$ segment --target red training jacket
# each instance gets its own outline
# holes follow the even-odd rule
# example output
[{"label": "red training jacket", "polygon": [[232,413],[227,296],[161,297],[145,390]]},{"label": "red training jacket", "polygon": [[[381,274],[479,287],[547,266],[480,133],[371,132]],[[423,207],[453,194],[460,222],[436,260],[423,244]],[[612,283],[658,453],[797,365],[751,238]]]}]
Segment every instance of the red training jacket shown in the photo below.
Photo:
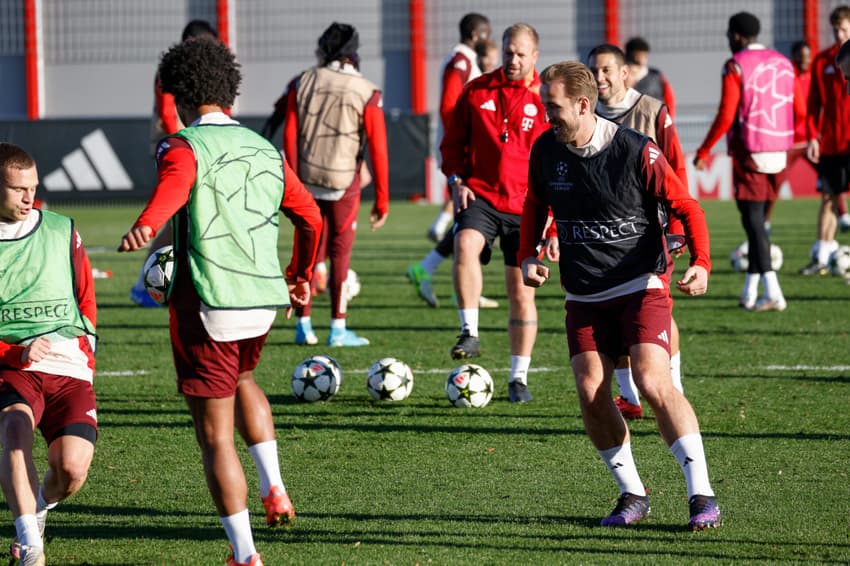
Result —
[{"label": "red training jacket", "polygon": [[815,55],[811,69],[811,83],[808,100],[807,125],[808,140],[819,139],[821,155],[840,155],[850,153],[850,96],[847,92],[847,83],[834,62],[840,46],[835,45]]},{"label": "red training jacket", "polygon": [[[528,185],[528,159],[531,147],[539,135],[548,128],[539,92],[540,82],[538,74],[534,72],[532,82],[527,86],[521,81],[509,81],[501,68],[469,82],[458,101],[440,147],[442,155],[442,171],[447,177],[457,173],[477,197],[483,198],[496,209],[502,212],[517,215],[521,213]],[[508,139],[502,142],[505,133]]]}]

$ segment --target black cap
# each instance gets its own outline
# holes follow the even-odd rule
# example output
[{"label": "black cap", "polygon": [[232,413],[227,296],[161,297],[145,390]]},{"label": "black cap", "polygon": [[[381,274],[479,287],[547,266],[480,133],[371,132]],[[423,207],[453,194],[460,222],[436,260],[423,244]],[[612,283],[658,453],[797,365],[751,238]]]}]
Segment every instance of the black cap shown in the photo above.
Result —
[{"label": "black cap", "polygon": [[728,31],[739,35],[746,38],[754,38],[758,36],[760,31],[760,23],[758,18],[754,15],[748,12],[740,12],[730,17]]},{"label": "black cap", "polygon": [[343,56],[356,58],[356,54],[359,47],[359,37],[355,28],[351,25],[334,22],[325,30],[318,40],[318,45],[317,54],[328,63]]}]

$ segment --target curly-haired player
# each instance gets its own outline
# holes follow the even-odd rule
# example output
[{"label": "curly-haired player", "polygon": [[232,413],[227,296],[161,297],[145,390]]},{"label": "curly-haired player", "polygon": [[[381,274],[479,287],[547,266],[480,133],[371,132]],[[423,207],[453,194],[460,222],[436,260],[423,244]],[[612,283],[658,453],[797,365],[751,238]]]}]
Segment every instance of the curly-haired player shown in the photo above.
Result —
[{"label": "curly-haired player", "polygon": [[[302,306],[309,300],[312,269],[322,222],[317,205],[274,147],[267,140],[228,117],[223,110],[233,104],[240,81],[239,66],[225,44],[207,39],[192,39],[174,46],[163,55],[159,69],[163,88],[174,95],[178,113],[188,127],[161,141],[157,150],[158,184],[147,206],[121,242],[119,251],[140,250],[173,215],[176,275],[169,293],[170,329],[179,391],[185,396],[201,450],[207,484],[233,550],[228,565],[262,565],[254,545],[247,507],[247,482],[234,444],[234,426],[245,441],[259,472],[260,492],[269,526],[291,523],[296,515],[281,478],[271,407],[252,375],[278,307]],[[278,259],[278,209],[296,225],[292,260],[283,276]]]}]

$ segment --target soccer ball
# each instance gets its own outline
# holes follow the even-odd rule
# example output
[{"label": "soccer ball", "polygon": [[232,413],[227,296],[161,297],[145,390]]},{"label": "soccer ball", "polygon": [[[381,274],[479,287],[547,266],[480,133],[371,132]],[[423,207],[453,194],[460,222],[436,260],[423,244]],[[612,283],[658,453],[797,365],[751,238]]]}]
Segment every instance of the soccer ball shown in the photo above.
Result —
[{"label": "soccer ball", "polygon": [[330,400],[339,390],[342,379],[342,371],[340,366],[332,357],[325,355],[313,355],[300,363],[293,371],[291,383],[292,393],[297,400],[305,402],[312,402]]},{"label": "soccer ball", "polygon": [[377,361],[369,368],[366,383],[369,394],[374,400],[400,401],[408,397],[412,390],[414,381],[412,372],[407,364],[395,358],[388,357]]},{"label": "soccer ball", "polygon": [[472,407],[479,408],[486,406],[489,402],[493,394],[494,384],[490,374],[481,366],[474,364],[464,364],[451,371],[446,381],[446,394],[448,399],[455,407],[464,408]]},{"label": "soccer ball", "polygon": [[843,245],[833,252],[832,252],[829,258],[829,267],[832,274],[838,276],[846,278],[850,278],[850,246]]},{"label": "soccer ball", "polygon": [[345,280],[343,284],[343,292],[346,298],[346,302],[350,301],[357,296],[358,296],[361,290],[361,285],[358,274],[353,269],[349,269]]},{"label": "soccer ball", "polygon": [[152,299],[159,304],[166,304],[167,300],[167,293],[172,281],[174,266],[174,260],[173,247],[169,245],[158,249],[151,254],[146,261],[143,267],[144,278],[143,276],[145,288]]},{"label": "soccer ball", "polygon": [[[738,272],[744,272],[749,268],[748,247],[748,241],[745,241],[732,251],[730,255],[730,261],[733,271]],[[771,267],[773,271],[779,271],[784,263],[784,256],[780,247],[775,244],[771,244],[770,250],[771,258]]]}]

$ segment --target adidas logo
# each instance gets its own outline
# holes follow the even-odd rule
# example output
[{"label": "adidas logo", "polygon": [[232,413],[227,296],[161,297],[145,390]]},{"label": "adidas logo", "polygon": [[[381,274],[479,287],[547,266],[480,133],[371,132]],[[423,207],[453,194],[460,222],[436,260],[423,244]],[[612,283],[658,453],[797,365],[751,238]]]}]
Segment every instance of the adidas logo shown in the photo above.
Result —
[{"label": "adidas logo", "polygon": [[86,412],[86,415],[90,416],[96,423],[97,421],[97,413],[96,409],[91,409]]},{"label": "adidas logo", "polygon": [[655,147],[649,147],[648,151],[650,160],[650,165],[654,164],[657,159],[661,153],[659,149]]},{"label": "adidas logo", "polygon": [[80,147],[62,158],[60,167],[49,173],[42,179],[42,186],[48,191],[54,192],[83,191],[124,191],[133,189],[133,183],[111,145],[102,129],[98,129],[81,138]]},{"label": "adidas logo", "polygon": [[656,337],[659,339],[664,342],[664,343],[669,345],[669,340],[668,333],[665,329]]},{"label": "adidas logo", "polygon": [[479,109],[487,110],[495,112],[496,108],[495,103],[493,99],[490,99],[480,105]]}]

